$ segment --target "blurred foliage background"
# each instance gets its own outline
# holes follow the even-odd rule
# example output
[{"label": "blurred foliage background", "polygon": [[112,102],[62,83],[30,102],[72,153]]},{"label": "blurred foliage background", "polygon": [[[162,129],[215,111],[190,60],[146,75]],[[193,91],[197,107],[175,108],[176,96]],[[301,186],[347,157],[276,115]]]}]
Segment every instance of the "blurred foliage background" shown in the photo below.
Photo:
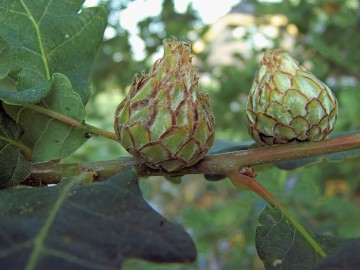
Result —
[{"label": "blurred foliage background", "polygon": [[[339,115],[334,134],[360,131],[360,9],[358,0],[314,0],[240,1],[234,4],[230,10],[212,24],[205,24],[191,2],[184,12],[177,11],[172,0],[163,0],[161,12],[155,16],[149,16],[138,22],[136,36],[122,26],[121,17],[131,4],[141,0],[99,0],[97,4],[105,6],[109,12],[108,26],[92,74],[93,95],[87,107],[88,122],[104,129],[113,130],[113,115],[116,107],[128,92],[134,74],[150,68],[155,59],[161,57],[163,39],[172,36],[191,42],[195,64],[197,65],[201,91],[209,93],[212,107],[216,120],[216,139],[230,140],[241,143],[251,140],[245,126],[244,105],[258,64],[265,50],[279,47],[286,50],[330,87],[339,100]],[[255,195],[235,188],[228,181],[208,182],[200,175],[184,176],[181,184],[175,185],[158,176],[141,180],[141,187],[145,197],[154,208],[170,220],[183,226],[193,237],[198,249],[198,258],[195,263],[187,265],[168,264],[159,265],[130,259],[123,269],[181,269],[185,270],[196,269],[212,270],[223,269],[263,269],[262,261],[257,257],[254,239],[258,215],[265,203]],[[359,157],[333,164],[325,161],[291,171],[283,171],[269,165],[257,168],[259,180],[302,222],[318,232],[343,237],[360,237],[360,174]],[[116,143],[98,137],[88,141],[84,146],[65,161],[72,162],[113,159],[128,154]],[[140,43],[143,49],[143,57],[135,57],[133,48]],[[212,9],[210,0],[207,9]],[[154,0],[146,0],[149,5]]]}]

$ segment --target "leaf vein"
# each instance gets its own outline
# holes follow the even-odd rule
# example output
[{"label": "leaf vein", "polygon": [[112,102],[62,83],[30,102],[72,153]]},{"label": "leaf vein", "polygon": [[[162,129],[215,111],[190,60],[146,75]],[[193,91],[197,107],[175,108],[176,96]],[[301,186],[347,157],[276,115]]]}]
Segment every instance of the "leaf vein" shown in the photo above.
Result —
[{"label": "leaf vein", "polygon": [[48,52],[48,56],[50,59],[51,54],[55,53],[58,49],[74,39],[82,34],[89,25],[91,25],[92,21],[96,19],[96,16],[94,16],[86,23],[83,26],[76,34],[67,39],[63,42],[61,43],[50,51]]},{"label": "leaf vein", "polygon": [[0,7],[0,9],[2,9],[6,11],[10,11],[9,12],[18,14],[24,16],[28,16],[26,13],[20,12],[13,10],[2,7]]},{"label": "leaf vein", "polygon": [[2,258],[6,257],[15,252],[17,252],[29,247],[31,247],[33,240],[29,240],[12,246],[8,249],[4,249],[0,251],[0,258]]},{"label": "leaf vein", "polygon": [[16,120],[15,121],[18,125],[20,121],[20,117],[23,111],[27,109],[26,107],[24,107],[20,108],[21,109],[17,112],[16,116]]},{"label": "leaf vein", "polygon": [[69,253],[59,250],[51,248],[47,248],[44,252],[46,254],[66,260],[85,267],[88,269],[117,269],[115,268],[110,268],[107,266],[96,264],[94,262],[90,262],[86,260],[79,258]]},{"label": "leaf vein", "polygon": [[24,0],[20,0],[20,1],[26,12],[27,13],[30,20],[34,26],[40,49],[44,66],[46,74],[46,78],[49,79],[50,79],[50,74],[48,65],[47,60],[42,42],[42,40],[39,27],[35,20],[30,11],[24,2]]},{"label": "leaf vein", "polygon": [[44,224],[37,235],[34,239],[34,247],[29,259],[25,268],[27,270],[31,270],[36,269],[36,264],[39,257],[42,252],[43,252],[45,239],[46,238],[51,226],[53,223],[57,214],[60,210],[61,206],[64,202],[66,198],[66,196],[74,185],[78,182],[75,181],[69,181],[65,187],[58,193],[60,193],[51,210]]},{"label": "leaf vein", "polygon": [[20,47],[18,47],[32,53],[40,57],[41,57],[43,56],[39,53],[33,50],[32,50],[29,48],[22,46]]},{"label": "leaf vein", "polygon": [[24,67],[23,66],[22,70],[29,70],[30,72],[34,72],[38,74],[43,78],[47,79],[48,78],[44,77],[44,75],[38,71],[36,70]]},{"label": "leaf vein", "polygon": [[286,251],[285,251],[283,256],[283,260],[285,260],[285,257],[286,259],[288,253],[293,245],[295,241],[296,231],[295,227],[293,230],[293,235],[291,243],[290,242]]},{"label": "leaf vein", "polygon": [[52,118],[48,120],[44,129],[40,135],[36,143],[36,146],[41,142],[43,137],[44,137],[45,134],[46,136],[46,131],[47,131],[49,126],[51,122],[55,120],[56,119]]},{"label": "leaf vein", "polygon": [[38,22],[39,25],[44,16],[47,12],[48,9],[51,4],[52,4],[53,0],[50,0],[45,8],[45,9],[43,13],[39,19]]}]

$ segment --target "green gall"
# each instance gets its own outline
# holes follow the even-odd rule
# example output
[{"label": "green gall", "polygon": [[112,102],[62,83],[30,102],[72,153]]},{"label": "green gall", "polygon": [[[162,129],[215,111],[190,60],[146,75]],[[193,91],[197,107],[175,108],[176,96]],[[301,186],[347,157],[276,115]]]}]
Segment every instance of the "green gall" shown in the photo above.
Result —
[{"label": "green gall", "polygon": [[190,51],[190,44],[185,42],[179,42],[174,38],[164,40],[164,56],[156,61],[148,74],[143,72],[140,79],[135,75],[130,91],[124,100],[119,104],[115,114],[115,131],[123,147],[141,162],[152,168],[164,170],[170,172],[194,165],[204,157],[214,142],[214,118],[211,112],[208,97],[198,91],[198,78],[195,73],[196,68],[192,65]]},{"label": "green gall", "polygon": [[336,98],[329,88],[321,81],[303,67],[287,53],[280,49],[274,49],[266,52],[258,68],[247,100],[246,107],[247,124],[249,133],[260,146],[288,143],[310,141],[320,141],[327,137],[333,129],[337,118],[338,110],[338,104]]}]

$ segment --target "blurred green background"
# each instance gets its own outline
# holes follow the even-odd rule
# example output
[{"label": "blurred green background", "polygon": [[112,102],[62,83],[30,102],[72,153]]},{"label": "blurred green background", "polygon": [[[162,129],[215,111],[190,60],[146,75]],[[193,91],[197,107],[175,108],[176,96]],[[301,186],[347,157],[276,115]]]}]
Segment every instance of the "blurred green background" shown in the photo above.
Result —
[{"label": "blurred green background", "polygon": [[[105,33],[104,42],[99,51],[92,76],[92,98],[87,106],[88,122],[106,130],[113,131],[113,115],[116,107],[127,93],[134,74],[150,68],[155,59],[161,57],[163,38],[174,36],[181,40],[191,41],[195,64],[198,68],[201,91],[209,93],[212,107],[216,120],[216,138],[240,142],[252,140],[246,132],[244,106],[259,60],[266,49],[283,48],[330,87],[339,100],[339,115],[334,134],[360,130],[360,8],[357,0],[229,1],[136,0],[105,0],[93,1],[87,0],[84,5],[105,5],[109,12],[108,26]],[[262,261],[257,257],[254,238],[258,215],[265,203],[252,193],[236,189],[227,181],[209,182],[199,175],[184,176],[181,185],[174,185],[160,176],[141,180],[141,188],[146,199],[154,208],[170,220],[184,227],[192,236],[197,246],[198,258],[195,263],[187,265],[168,264],[160,265],[134,260],[128,261],[123,268],[128,270],[137,269],[202,269],[206,270],[229,269],[263,269]],[[318,232],[343,237],[360,237],[360,174],[359,157],[333,164],[325,161],[292,171],[283,171],[269,165],[258,168],[258,179],[302,222]],[[117,143],[98,137],[91,140],[65,161],[71,162],[113,159],[127,154]]]}]

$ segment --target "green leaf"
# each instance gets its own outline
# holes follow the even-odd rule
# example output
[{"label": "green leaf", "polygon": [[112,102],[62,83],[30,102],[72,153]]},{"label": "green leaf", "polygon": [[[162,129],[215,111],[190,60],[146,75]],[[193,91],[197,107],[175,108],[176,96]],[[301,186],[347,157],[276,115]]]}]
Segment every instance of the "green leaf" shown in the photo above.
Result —
[{"label": "green leaf", "polygon": [[20,148],[13,144],[19,142],[21,135],[21,131],[15,123],[7,116],[2,107],[0,102],[0,162],[1,166],[0,173],[0,189],[11,187],[16,185],[23,181],[30,174],[31,170],[31,164],[25,160],[21,153]]},{"label": "green leaf", "polygon": [[22,0],[16,1],[5,0],[0,2],[0,61],[4,60],[4,64],[0,64],[0,77],[7,75],[16,81],[16,91],[0,89],[0,99],[7,103],[6,108],[7,113],[20,125],[24,132],[24,142],[33,149],[33,161],[43,161],[63,158],[69,155],[86,141],[81,130],[70,126],[52,118],[35,112],[25,107],[14,107],[8,105],[25,105],[37,103],[41,101],[40,105],[80,121],[85,119],[84,107],[90,95],[89,86],[89,74],[97,49],[102,41],[102,37],[107,21],[106,10],[100,7],[80,9],[84,0],[63,1],[59,0],[46,0],[42,1],[32,0],[26,1]]},{"label": "green leaf", "polygon": [[[0,89],[0,100],[4,101],[4,103],[15,105],[21,105],[37,103],[41,101],[47,95],[51,88],[51,83],[50,79],[45,81],[41,81],[37,84],[27,89],[23,89],[22,91],[14,91],[10,90]],[[0,80],[6,77],[10,71],[12,67],[12,60],[9,54],[9,49],[4,39],[0,37]]]},{"label": "green leaf", "polygon": [[52,74],[57,72],[66,75],[70,80],[75,90],[80,96],[82,101],[85,105],[90,95],[88,78],[97,49],[101,43],[104,30],[106,26],[107,18],[106,9],[99,7],[80,9],[84,0],[65,1],[61,0],[46,0],[42,1],[34,0],[21,1],[3,0],[0,4],[0,36],[3,40],[2,44],[6,43],[8,47],[12,65],[9,74],[17,83],[17,90],[21,91],[25,89],[39,89],[35,87],[50,80]]},{"label": "green leaf", "polygon": [[[139,258],[155,262],[189,262],[194,260],[196,255],[194,244],[186,232],[180,227],[172,224],[153,210],[143,199],[140,192],[136,175],[133,171],[129,170],[108,179],[107,181],[89,184],[82,184],[79,179],[71,178],[63,181],[56,187],[28,188],[0,191],[0,264],[3,269],[70,269],[119,269],[124,261],[129,258]],[[80,176],[79,178],[87,178],[87,176]]]},{"label": "green leaf", "polygon": [[[35,86],[31,88],[22,90],[21,92],[16,91],[6,90],[0,89],[0,100],[7,104],[15,105],[19,105],[32,104],[37,103],[44,99],[48,94],[51,88],[51,82],[49,81],[44,81],[46,82],[42,82]],[[1,62],[1,57],[0,60]]]},{"label": "green leaf", "polygon": [[[24,138],[24,142],[28,145],[32,147],[32,161],[45,161],[64,158],[73,152],[86,141],[83,130],[64,123],[44,114],[38,113],[33,110],[26,107],[12,106],[6,106],[6,111],[25,131]],[[85,109],[78,94],[74,92],[71,84],[67,77],[61,74],[55,73],[53,76],[53,81],[51,90],[48,96],[40,103],[43,107],[47,108],[81,122],[84,121],[86,116]]]},{"label": "green leaf", "polygon": [[[259,219],[259,224],[256,233],[256,245],[259,256],[263,262],[266,270],[281,269],[303,270],[307,269],[311,269],[323,259],[313,248],[309,243],[283,214],[279,209],[266,206],[261,213]],[[328,255],[334,252],[345,240],[336,238],[331,236],[320,235],[309,232],[309,233]]]},{"label": "green leaf", "polygon": [[11,61],[9,57],[8,46],[3,38],[2,39],[0,35],[0,79],[3,79],[9,72],[11,68]]}]

